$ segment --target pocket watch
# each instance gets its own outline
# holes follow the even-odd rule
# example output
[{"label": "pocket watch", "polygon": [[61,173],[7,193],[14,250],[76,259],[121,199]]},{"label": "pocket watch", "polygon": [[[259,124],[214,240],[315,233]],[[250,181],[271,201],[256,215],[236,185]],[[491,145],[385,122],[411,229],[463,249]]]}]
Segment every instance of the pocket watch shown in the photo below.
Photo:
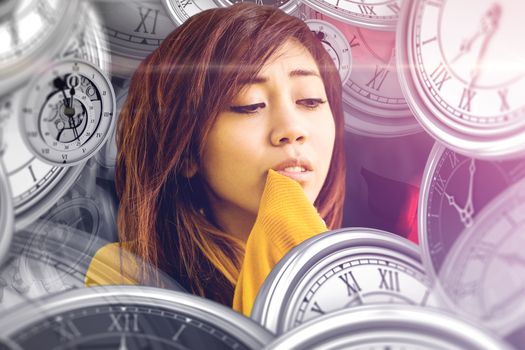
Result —
[{"label": "pocket watch", "polygon": [[55,63],[34,79],[25,90],[24,101],[20,107],[20,130],[24,141],[33,154],[43,161],[56,166],[66,166],[78,164],[84,162],[95,154],[102,146],[112,132],[115,120],[114,114],[116,106],[114,92],[109,79],[95,66],[87,62],[76,60],[62,60]]},{"label": "pocket watch", "polygon": [[[11,191],[9,187],[6,171],[0,156],[0,265],[4,260],[5,258],[12,239],[14,220],[14,215]],[[0,133],[4,132],[0,129]]]},{"label": "pocket watch", "polygon": [[470,158],[446,148],[439,143],[435,143],[428,160],[423,176],[420,192],[418,214],[418,230],[423,262],[430,277],[435,280],[441,272],[444,261],[457,240],[462,236],[464,231],[476,223],[478,213],[492,200],[510,186],[525,177],[525,160],[490,161]]},{"label": "pocket watch", "polygon": [[361,350],[365,349],[398,350],[472,349],[481,350],[511,350],[510,346],[489,331],[470,321],[464,320],[435,310],[423,309],[407,305],[376,305],[336,311],[332,314],[326,315],[305,324],[277,338],[265,348],[269,350],[286,349],[342,349]]},{"label": "pocket watch", "polygon": [[426,1],[406,0],[397,32],[397,55],[401,76],[401,84],[410,105],[420,123],[429,133],[455,151],[472,157],[498,159],[514,157],[523,153],[525,148],[525,46],[519,35],[525,32],[525,23],[522,18],[522,3],[511,0],[493,1],[489,0],[475,1]]},{"label": "pocket watch", "polygon": [[395,30],[397,21],[399,16],[400,8],[402,0],[308,0],[301,0],[306,4],[314,9],[338,20],[357,26],[376,30],[391,31]]},{"label": "pocket watch", "polygon": [[475,222],[464,230],[450,249],[444,261],[438,277],[440,289],[453,309],[459,310],[479,321],[489,328],[503,335],[508,335],[525,327],[525,306],[523,302],[523,292],[525,288],[525,254],[523,250],[525,243],[525,179],[524,177],[491,200],[478,215]]},{"label": "pocket watch", "polygon": [[241,2],[250,2],[262,5],[268,5],[277,7],[289,14],[295,13],[298,9],[298,0],[249,0],[245,1],[241,0],[197,0],[199,1],[191,0],[163,0],[170,16],[177,25],[181,25],[183,23],[190,17],[205,10],[220,7],[226,7]]},{"label": "pocket watch", "polygon": [[7,93],[25,82],[34,72],[34,68],[47,64],[59,51],[66,43],[75,19],[78,13],[79,4],[78,0],[7,0],[2,2],[0,9],[0,79],[2,83],[0,87],[0,95]]},{"label": "pocket watch", "polygon": [[438,305],[431,291],[432,287],[422,267],[417,246],[405,239],[387,232],[366,228],[347,228],[321,234],[309,239],[293,249],[275,266],[261,287],[254,304],[251,317],[276,334],[282,334],[308,321],[336,310],[363,305],[395,303],[434,307]]},{"label": "pocket watch", "polygon": [[322,43],[324,47],[332,59],[335,65],[338,69],[342,84],[344,84],[348,79],[350,75],[352,64],[352,58],[351,49],[343,34],[334,26],[328,22],[322,20],[311,19],[304,21],[310,29]]},{"label": "pocket watch", "polygon": [[352,59],[352,69],[349,78],[343,88],[343,103],[345,118],[345,129],[354,133],[366,136],[381,137],[390,137],[403,136],[423,131],[409,108],[399,84],[395,56],[395,33],[362,28],[342,22],[304,6],[302,10],[302,17],[306,19],[314,18],[328,22],[341,31],[351,49]]},{"label": "pocket watch", "polygon": [[124,78],[131,76],[142,60],[158,47],[168,34],[172,32],[176,27],[166,12],[161,0],[149,0],[145,1],[129,0],[112,1],[104,0],[96,2],[96,6],[100,13],[106,36],[107,46],[111,53],[112,74]]},{"label": "pocket watch", "polygon": [[0,336],[11,344],[25,349],[40,348],[70,348],[74,347],[124,349],[259,349],[272,340],[273,336],[256,323],[227,307],[203,298],[179,292],[156,288],[137,286],[106,286],[74,290],[47,298],[26,306],[2,317],[0,328]]}]

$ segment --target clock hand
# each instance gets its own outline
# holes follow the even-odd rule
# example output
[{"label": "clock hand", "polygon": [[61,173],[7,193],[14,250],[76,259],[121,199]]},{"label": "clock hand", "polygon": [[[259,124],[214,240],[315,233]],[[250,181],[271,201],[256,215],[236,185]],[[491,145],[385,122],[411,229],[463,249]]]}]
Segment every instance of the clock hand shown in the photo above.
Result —
[{"label": "clock hand", "polygon": [[125,334],[122,334],[121,336],[119,348],[118,350],[126,350],[128,349],[126,343],[126,339]]},{"label": "clock hand", "polygon": [[474,213],[473,200],[473,193],[474,175],[476,170],[475,161],[476,160],[472,159],[471,160],[469,167],[469,186],[466,203],[464,207],[464,209],[468,216],[472,217]]},{"label": "clock hand", "polygon": [[469,227],[472,225],[473,221],[472,222],[472,217],[469,213],[469,212],[459,206],[455,201],[455,200],[454,196],[450,195],[445,192],[446,193],[444,193],[447,198],[449,205],[453,206],[459,214],[461,222],[466,226],[464,227]]},{"label": "clock hand", "polygon": [[468,86],[469,90],[473,85],[474,86],[481,72],[481,65],[487,50],[489,44],[494,34],[498,27],[499,21],[501,14],[501,8],[499,4],[494,4],[487,12],[485,17],[482,20],[482,29],[485,35],[480,49],[478,55],[475,65],[471,73],[471,79]]},{"label": "clock hand", "polygon": [[497,257],[507,262],[512,265],[517,264],[521,265],[525,267],[525,257],[522,257],[524,256],[513,253],[508,253],[506,254],[498,254]]}]

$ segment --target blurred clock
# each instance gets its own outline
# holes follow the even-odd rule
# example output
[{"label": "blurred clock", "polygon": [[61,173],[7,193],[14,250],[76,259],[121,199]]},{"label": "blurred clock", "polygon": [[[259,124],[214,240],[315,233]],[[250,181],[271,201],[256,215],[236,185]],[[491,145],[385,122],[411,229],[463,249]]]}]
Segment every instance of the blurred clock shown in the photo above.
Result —
[{"label": "blurred clock", "polygon": [[34,72],[35,68],[45,65],[53,58],[66,43],[68,39],[79,9],[79,2],[75,0],[26,0],[18,1],[4,0],[0,6],[0,78],[2,82],[0,86],[0,96],[11,91],[27,80]]},{"label": "blurred clock", "polygon": [[525,23],[522,18],[523,6],[521,2],[506,0],[495,2],[491,0],[444,1],[428,1],[406,0],[397,32],[397,53],[401,76],[401,84],[411,108],[426,131],[455,151],[474,157],[496,159],[509,158],[525,153],[525,43],[520,39],[525,30]]},{"label": "blurred clock", "polygon": [[[525,328],[525,306],[523,302],[523,291],[525,287],[525,254],[522,249],[525,244],[525,178],[523,178],[492,199],[477,216],[474,223],[465,228],[447,254],[439,274],[440,289],[451,307],[475,318],[486,326],[507,336],[517,330]],[[518,348],[521,344],[515,344]]]},{"label": "blurred clock", "polygon": [[0,336],[19,347],[28,349],[37,348],[71,348],[152,349],[259,349],[272,340],[273,336],[256,323],[226,307],[203,298],[183,293],[148,287],[134,286],[108,286],[75,290],[42,300],[3,316],[0,322]]}]

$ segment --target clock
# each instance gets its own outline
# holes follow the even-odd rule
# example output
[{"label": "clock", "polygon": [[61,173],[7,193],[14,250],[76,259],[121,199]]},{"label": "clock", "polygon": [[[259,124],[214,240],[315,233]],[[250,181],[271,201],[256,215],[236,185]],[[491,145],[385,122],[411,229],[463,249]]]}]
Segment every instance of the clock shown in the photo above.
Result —
[{"label": "clock", "polygon": [[286,349],[338,349],[361,350],[365,349],[376,350],[428,350],[443,349],[458,350],[463,349],[504,350],[511,350],[510,346],[495,335],[474,323],[433,310],[418,308],[406,305],[376,305],[340,310],[303,325],[281,336],[265,348],[269,350]]},{"label": "clock", "polygon": [[[20,132],[18,120],[19,116],[17,107],[22,94],[21,90],[17,90],[0,98],[0,109],[4,111],[7,118],[4,129],[4,153],[3,157],[13,198],[13,203],[15,214],[15,230],[21,229],[43,214],[65,193],[81,172],[83,165],[78,165],[70,168],[52,166],[35,157],[26,146],[22,139]],[[88,3],[83,3],[84,14],[73,28],[71,37],[60,53],[61,58],[73,58],[87,60],[95,64],[103,70],[107,71],[107,58],[101,38],[103,33],[98,25],[96,17]]]},{"label": "clock", "polygon": [[276,265],[266,279],[257,296],[252,311],[251,317],[274,333],[281,334],[318,317],[340,309],[375,304],[406,304],[435,307],[439,306],[432,293],[432,286],[422,267],[417,246],[405,239],[388,232],[366,228],[346,228],[321,234],[309,239],[293,249]]},{"label": "clock", "polygon": [[310,19],[305,21],[310,29],[322,43],[324,47],[332,59],[339,72],[342,84],[344,84],[348,79],[350,75],[352,63],[352,58],[351,49],[343,34],[333,25],[323,20]]},{"label": "clock", "polygon": [[111,62],[113,75],[125,78],[131,76],[141,62],[153,51],[160,46],[165,37],[173,31],[176,27],[166,12],[161,0],[151,0],[145,1],[129,0],[111,1],[103,0],[95,3],[100,15],[106,36],[105,35],[106,44],[111,53]]},{"label": "clock", "polygon": [[395,30],[400,11],[402,0],[301,0],[307,5],[316,10],[334,18],[352,25],[376,30],[391,31]]},{"label": "clock", "polygon": [[5,168],[2,161],[0,159],[0,263],[4,261],[9,247],[10,245],[13,233],[14,217],[12,198],[11,192],[9,185]]},{"label": "clock", "polygon": [[399,84],[396,64],[395,33],[367,29],[341,22],[307,7],[303,7],[302,17],[306,19],[314,18],[328,22],[337,28],[344,36],[351,49],[352,57],[352,69],[349,78],[343,88],[343,104],[345,119],[345,129],[353,133],[365,136],[380,137],[399,137],[423,131],[409,108]]},{"label": "clock", "polygon": [[258,324],[227,307],[203,298],[184,293],[149,287],[135,286],[106,286],[74,290],[47,298],[22,308],[2,317],[0,329],[0,336],[11,344],[23,348],[76,348],[147,349],[259,349],[272,340],[273,336]]},{"label": "clock", "polygon": [[490,0],[474,1],[421,1],[407,0],[404,5],[404,9],[397,32],[397,57],[401,75],[400,81],[408,102],[422,126],[435,138],[455,151],[472,157],[491,159],[511,158],[522,154],[525,149],[525,46],[520,39],[520,34],[525,32],[525,24],[520,15],[523,9],[520,2],[505,0],[495,2]]},{"label": "clock", "polygon": [[197,1],[193,0],[163,0],[170,16],[177,25],[181,25],[183,23],[190,17],[205,10],[220,7],[227,7],[239,2],[249,2],[261,5],[267,5],[276,7],[284,11],[289,14],[294,14],[298,9],[298,0],[251,0],[247,1],[239,0],[199,0]]},{"label": "clock", "polygon": [[61,166],[75,165],[84,162],[97,152],[112,133],[115,122],[114,114],[116,105],[114,91],[108,78],[95,66],[86,62],[77,60],[63,60],[57,62],[32,80],[25,91],[24,102],[21,106],[20,121],[20,128],[23,139],[28,147],[39,159],[52,165]]},{"label": "clock", "polygon": [[[477,216],[474,222],[464,230],[448,252],[438,276],[440,288],[450,306],[472,317],[502,335],[508,335],[525,327],[525,306],[523,302],[523,291],[525,287],[525,254],[522,248],[525,243],[525,177],[499,194],[486,205]],[[521,344],[514,344],[519,348]]]},{"label": "clock", "polygon": [[66,43],[78,11],[79,5],[78,0],[4,0],[0,6],[0,79],[2,83],[0,87],[0,96],[11,91],[26,81],[34,72],[34,68],[47,64],[59,51]]},{"label": "clock", "polygon": [[515,160],[493,161],[470,158],[455,152],[437,142],[430,153],[421,184],[418,213],[418,230],[423,262],[430,277],[434,279],[440,274],[445,259],[457,240],[461,237],[464,231],[475,224],[478,213],[493,199],[510,186],[525,177],[525,160]]}]

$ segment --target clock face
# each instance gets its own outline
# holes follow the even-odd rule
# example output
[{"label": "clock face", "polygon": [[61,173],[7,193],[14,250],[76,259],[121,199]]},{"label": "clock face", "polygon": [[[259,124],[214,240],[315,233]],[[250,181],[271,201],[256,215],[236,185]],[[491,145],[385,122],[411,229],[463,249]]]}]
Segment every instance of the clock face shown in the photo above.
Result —
[{"label": "clock face", "polygon": [[344,23],[305,7],[302,14],[306,18],[315,18],[326,21],[336,27],[342,33],[351,49],[352,59],[352,71],[343,88],[343,99],[345,115],[345,128],[351,132],[366,136],[393,137],[406,135],[420,132],[421,128],[408,107],[399,83],[396,66],[395,33],[367,29]]},{"label": "clock face", "polygon": [[71,291],[46,300],[42,305],[34,305],[14,312],[1,321],[11,320],[10,324],[18,323],[16,327],[2,327],[1,334],[11,342],[23,348],[41,347],[50,348],[70,348],[74,347],[128,349],[259,349],[273,339],[272,335],[249,319],[224,306],[199,297],[161,289],[135,286],[108,286]]},{"label": "clock face", "polygon": [[112,132],[115,120],[114,115],[116,105],[114,93],[110,82],[98,68],[86,62],[75,60],[65,60],[56,63],[30,83],[27,89],[21,109],[20,122],[21,133],[26,144],[37,157],[50,164],[59,166],[74,165],[87,160],[99,150]]},{"label": "clock face", "polygon": [[322,43],[324,47],[329,54],[338,70],[343,84],[347,81],[350,75],[352,63],[352,58],[351,49],[343,34],[334,26],[326,21],[311,19],[305,21],[311,30]]},{"label": "clock face", "polygon": [[275,333],[280,334],[318,317],[342,309],[365,305],[382,304],[406,304],[424,306],[439,306],[431,293],[431,286],[419,260],[419,252],[412,243],[393,234],[372,229],[357,228],[339,230],[318,236],[301,244],[283,258],[267,278],[255,302],[252,313],[253,318]]},{"label": "clock face", "polygon": [[140,62],[159,46],[164,38],[174,30],[175,26],[163,7],[161,0],[138,1],[134,0],[123,0],[119,1],[97,1],[96,6],[99,11],[111,54],[112,73],[120,77],[129,77],[136,69]]},{"label": "clock face", "polygon": [[436,276],[440,274],[444,260],[454,244],[461,236],[463,231],[475,224],[478,213],[494,198],[511,185],[525,177],[525,161],[489,161],[470,158],[459,154],[436,143],[430,155],[423,177],[420,193],[418,222],[419,240],[422,250],[423,261],[430,276]]},{"label": "clock face", "polygon": [[525,255],[522,248],[525,243],[525,179],[521,179],[491,200],[479,214],[473,224],[464,230],[449,252],[438,277],[443,290],[454,308],[473,316],[485,325],[505,336],[522,327],[525,316],[525,308],[523,304],[523,291],[525,287]]},{"label": "clock face", "polygon": [[399,15],[402,0],[302,0],[305,4],[329,16],[352,25],[378,30],[383,30],[394,31]]},{"label": "clock face", "polygon": [[375,305],[351,309],[340,310],[307,323],[278,337],[264,349],[274,350],[281,349],[328,349],[377,350],[424,350],[447,349],[451,350],[470,349],[511,349],[508,345],[491,334],[486,332],[475,324],[465,322],[458,317],[428,309],[424,309],[406,305]]},{"label": "clock face", "polygon": [[23,0],[21,1],[3,1],[0,10],[0,69],[0,79],[2,83],[0,87],[0,95],[4,94],[21,84],[34,73],[34,68],[47,63],[59,50],[66,42],[78,10],[78,0]]},{"label": "clock face", "polygon": [[489,0],[477,1],[419,1],[409,0],[406,5],[398,42],[399,65],[406,68],[402,70],[402,85],[417,117],[429,133],[456,151],[473,156],[492,158],[510,157],[523,153],[525,146],[525,59],[525,46],[520,39],[521,33],[525,32],[525,23],[519,15],[523,9],[520,2],[509,0],[494,2]]}]

